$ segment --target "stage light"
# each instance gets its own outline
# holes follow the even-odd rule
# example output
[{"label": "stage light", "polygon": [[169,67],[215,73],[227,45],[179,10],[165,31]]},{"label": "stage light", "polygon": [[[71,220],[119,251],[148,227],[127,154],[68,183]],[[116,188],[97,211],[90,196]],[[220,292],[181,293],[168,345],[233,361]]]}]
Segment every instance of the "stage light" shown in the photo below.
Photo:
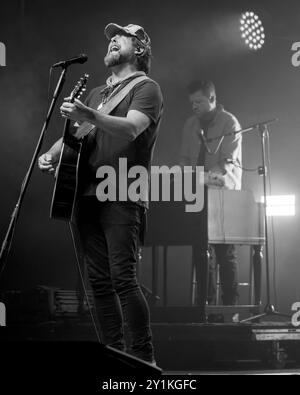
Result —
[{"label": "stage light", "polygon": [[[242,33],[241,36],[244,40],[245,44],[252,50],[256,51],[262,48],[265,43],[265,33],[263,25],[262,27],[262,22],[258,16],[253,12],[246,11],[242,16],[240,20],[240,25],[241,23],[240,29]],[[252,45],[253,41],[255,43],[259,43],[259,45]]]},{"label": "stage light", "polygon": [[[267,215],[270,216],[295,216],[296,214],[295,203],[295,195],[284,195],[280,196],[267,196]],[[262,204],[264,201],[264,197],[262,197],[261,200]]]}]

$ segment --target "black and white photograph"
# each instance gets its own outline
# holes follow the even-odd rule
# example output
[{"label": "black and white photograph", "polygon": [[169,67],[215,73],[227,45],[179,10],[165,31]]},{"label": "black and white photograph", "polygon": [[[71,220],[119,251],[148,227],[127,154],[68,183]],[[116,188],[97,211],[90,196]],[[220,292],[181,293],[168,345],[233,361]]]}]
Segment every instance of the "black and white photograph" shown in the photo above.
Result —
[{"label": "black and white photograph", "polygon": [[0,14],[0,324],[0,382],[12,391],[67,393],[78,391],[84,393],[169,391],[202,392],[204,376],[300,375],[300,3],[296,0],[160,0],[84,0],[12,0],[2,2]]}]

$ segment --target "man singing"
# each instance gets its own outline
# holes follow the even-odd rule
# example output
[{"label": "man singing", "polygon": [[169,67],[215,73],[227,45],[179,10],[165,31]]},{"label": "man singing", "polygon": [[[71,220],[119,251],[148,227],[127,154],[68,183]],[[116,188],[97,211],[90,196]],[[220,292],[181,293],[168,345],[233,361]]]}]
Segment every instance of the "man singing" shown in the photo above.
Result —
[{"label": "man singing", "polygon": [[[225,134],[237,131],[241,129],[238,121],[235,116],[224,110],[223,106],[217,103],[215,85],[210,81],[195,81],[190,84],[188,91],[190,100],[194,114],[186,122],[184,126],[180,156],[180,162],[182,166],[204,166],[205,171],[215,173],[223,178],[224,187],[228,189],[237,190],[241,189],[242,173],[241,165],[242,155],[242,138],[240,134],[226,137],[222,140],[221,139]],[[238,296],[237,265],[236,249],[234,245],[221,245],[215,245],[215,250],[216,260],[220,267],[220,277],[223,295],[222,296],[224,305],[236,305]],[[208,297],[209,303],[214,304],[216,292],[215,285],[215,271],[211,260],[210,270],[209,293]],[[200,260],[201,252],[198,245],[193,246],[194,260],[194,267],[199,268],[197,262]],[[205,139],[216,138],[221,138],[209,144],[205,144]],[[197,282],[199,286],[199,277]]]},{"label": "man singing", "polygon": [[[111,70],[111,76],[106,80],[106,85],[92,89],[84,104],[77,99],[74,103],[64,102],[61,107],[61,115],[76,122],[75,126],[86,120],[98,128],[85,138],[80,177],[81,186],[78,201],[77,224],[93,293],[102,340],[105,344],[125,352],[124,327],[125,322],[129,330],[131,341],[129,352],[147,362],[155,364],[150,323],[149,308],[137,280],[136,269],[139,243],[142,239],[145,221],[145,216],[148,205],[147,199],[138,201],[124,200],[99,202],[96,192],[99,181],[96,177],[97,170],[102,166],[111,166],[119,175],[119,158],[125,158],[128,162],[128,169],[134,166],[142,166],[150,171],[153,153],[163,109],[163,101],[160,86],[146,75],[150,72],[151,58],[151,41],[143,27],[131,24],[124,27],[111,23],[105,27],[105,34],[109,41],[108,51],[104,59],[105,65]],[[39,169],[52,174],[61,150],[62,143],[60,139],[48,152],[39,158]],[[142,76],[146,77],[132,88],[127,95],[108,116],[97,111],[125,88],[128,83]]]}]

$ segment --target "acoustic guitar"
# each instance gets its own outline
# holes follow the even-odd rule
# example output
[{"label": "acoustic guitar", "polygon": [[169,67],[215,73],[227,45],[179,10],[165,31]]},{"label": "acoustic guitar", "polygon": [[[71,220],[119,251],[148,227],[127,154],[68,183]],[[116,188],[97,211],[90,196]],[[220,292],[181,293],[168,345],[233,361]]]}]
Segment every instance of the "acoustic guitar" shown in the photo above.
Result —
[{"label": "acoustic guitar", "polygon": [[[50,218],[72,222],[75,206],[78,187],[78,175],[81,151],[82,149],[82,139],[78,140],[70,134],[70,127],[71,121],[67,119],[64,126],[62,149],[55,175],[55,183],[50,212]],[[85,74],[78,82],[74,89],[71,93],[69,101],[72,103],[76,99],[80,98],[84,91],[85,91],[89,75]]]}]

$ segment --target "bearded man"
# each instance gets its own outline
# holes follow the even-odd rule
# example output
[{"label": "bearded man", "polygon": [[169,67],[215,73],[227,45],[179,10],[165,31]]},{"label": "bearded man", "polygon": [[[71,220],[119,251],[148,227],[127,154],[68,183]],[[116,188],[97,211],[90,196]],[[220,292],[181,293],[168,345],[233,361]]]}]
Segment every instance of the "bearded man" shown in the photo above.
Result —
[{"label": "bearded man", "polygon": [[[163,102],[160,86],[146,75],[150,72],[151,54],[151,41],[143,27],[131,24],[124,27],[111,23],[105,27],[105,34],[109,41],[108,51],[103,61],[112,73],[105,85],[92,89],[84,104],[78,100],[73,103],[66,101],[61,106],[61,115],[76,122],[75,126],[87,121],[97,128],[85,138],[80,170],[80,192],[77,199],[77,222],[81,246],[83,250],[90,282],[92,288],[99,327],[103,343],[122,351],[126,351],[147,362],[155,365],[155,361],[150,322],[149,307],[137,280],[136,271],[139,244],[142,240],[148,204],[148,200],[132,201],[129,196],[126,201],[100,201],[96,192],[99,181],[96,176],[98,169],[102,166],[111,166],[118,176],[120,158],[127,159],[129,168],[140,165],[149,170],[162,114]],[[48,152],[39,158],[39,167],[43,172],[53,173],[61,151],[62,140],[58,140]],[[142,81],[135,84],[125,97],[109,115],[103,114],[99,109],[126,88],[127,84],[143,76]],[[131,342],[126,349],[124,336],[124,323],[129,328]]]}]

